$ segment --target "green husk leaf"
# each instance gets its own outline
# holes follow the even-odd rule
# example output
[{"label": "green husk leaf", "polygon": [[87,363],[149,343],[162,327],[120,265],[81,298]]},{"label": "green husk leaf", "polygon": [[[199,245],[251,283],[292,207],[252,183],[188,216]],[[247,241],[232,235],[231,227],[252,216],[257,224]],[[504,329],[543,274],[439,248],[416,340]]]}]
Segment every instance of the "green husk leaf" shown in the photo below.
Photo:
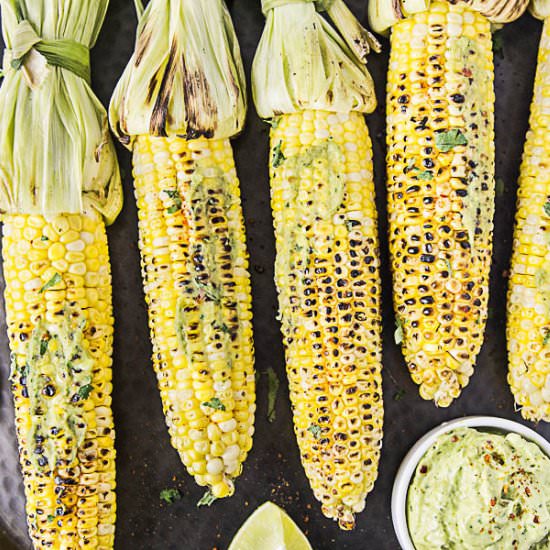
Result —
[{"label": "green husk leaf", "polygon": [[88,70],[87,49],[93,47],[105,16],[108,0],[80,3],[67,0],[59,0],[52,12],[51,2],[44,0],[0,0],[4,41],[8,49],[4,65],[5,77],[0,90],[0,211],[10,213],[40,214],[49,217],[63,213],[81,213],[91,207],[99,211],[108,223],[114,221],[122,205],[122,190],[116,154],[108,129],[106,112],[82,75]]},{"label": "green husk leaf", "polygon": [[160,136],[177,135],[192,139],[202,136],[218,139],[229,138],[239,133],[243,126],[246,113],[245,77],[238,43],[230,16],[223,0],[151,0],[140,17],[135,50],[116,88],[111,101],[109,115],[113,131],[124,144],[131,147],[134,136],[146,134]]},{"label": "green husk leaf", "polygon": [[[338,1],[328,6],[327,14],[345,36],[345,40],[319,12],[323,5],[304,0],[287,4],[278,4],[267,10],[265,27],[253,61],[252,76],[253,95],[258,115],[264,119],[308,109],[341,112],[357,111],[367,113],[372,112],[376,106],[373,81],[364,64],[366,53],[375,43],[368,32],[361,27],[349,10]],[[353,50],[346,44],[358,40]]]},{"label": "green husk leaf", "polygon": [[386,35],[391,27],[400,20],[405,17],[400,0],[370,0],[368,4],[368,17],[369,25],[373,30],[375,32],[382,35]]}]

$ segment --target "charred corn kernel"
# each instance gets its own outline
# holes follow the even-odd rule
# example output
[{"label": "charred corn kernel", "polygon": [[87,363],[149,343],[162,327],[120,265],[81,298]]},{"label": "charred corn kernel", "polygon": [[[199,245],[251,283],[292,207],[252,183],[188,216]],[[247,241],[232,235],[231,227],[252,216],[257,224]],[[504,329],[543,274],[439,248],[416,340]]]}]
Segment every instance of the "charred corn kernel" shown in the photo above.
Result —
[{"label": "charred corn kernel", "polygon": [[[143,263],[143,277],[154,351],[153,359],[172,443],[199,485],[209,485],[213,494],[220,498],[234,493],[233,480],[238,470],[233,464],[227,465],[220,458],[234,442],[227,444],[221,436],[241,428],[247,435],[241,443],[239,461],[243,462],[250,447],[253,429],[255,392],[254,383],[250,285],[247,269],[248,265],[238,183],[229,140],[164,138],[139,136],[134,145],[135,190],[139,214],[140,246]],[[246,415],[235,415],[233,392],[241,392],[248,406]]]},{"label": "charred corn kernel", "polygon": [[[271,191],[277,250],[275,274],[278,293],[295,430],[305,471],[325,515],[338,520],[341,528],[350,529],[354,524],[354,514],[363,509],[366,495],[372,488],[376,477],[382,437],[381,328],[379,265],[371,144],[367,128],[362,114],[355,112],[340,114],[321,111],[305,111],[281,116],[271,134]],[[350,487],[351,479],[359,480]]]},{"label": "charred corn kernel", "polygon": [[[95,211],[80,215],[58,216],[50,223],[40,216],[8,215],[4,216],[3,239],[6,315],[12,358],[12,387],[30,534],[36,548],[112,548],[115,522],[114,433],[110,403],[113,318],[111,308],[111,289],[109,275],[103,285],[95,287],[84,302],[75,302],[70,294],[84,291],[82,278],[73,280],[71,290],[66,290],[69,275],[64,274],[72,265],[68,251],[74,242],[85,257],[89,245],[101,250],[104,257],[108,259],[107,240],[103,221]],[[33,271],[31,255],[14,260],[12,256],[17,244],[35,239],[37,235],[55,235],[59,240],[45,239],[48,261],[31,280],[25,273]],[[84,222],[94,228],[94,240],[85,246],[78,229]],[[61,261],[68,265],[65,270],[54,266]],[[104,267],[109,274],[108,260]],[[18,292],[23,285],[26,293]]]},{"label": "charred corn kernel", "polygon": [[389,232],[394,288],[394,298],[399,340],[413,380],[420,385],[420,396],[447,407],[468,382],[482,343],[487,313],[488,288],[492,243],[494,196],[493,68],[490,23],[485,17],[471,10],[464,3],[432,2],[428,10],[398,22],[392,27],[387,100],[387,143]]},{"label": "charred corn kernel", "polygon": [[550,22],[547,18],[544,22],[539,50],[533,102],[531,106],[530,127],[527,136],[520,174],[513,251],[509,281],[507,330],[509,369],[508,380],[516,402],[526,420],[550,422],[550,267],[550,172],[548,166],[550,154]]}]

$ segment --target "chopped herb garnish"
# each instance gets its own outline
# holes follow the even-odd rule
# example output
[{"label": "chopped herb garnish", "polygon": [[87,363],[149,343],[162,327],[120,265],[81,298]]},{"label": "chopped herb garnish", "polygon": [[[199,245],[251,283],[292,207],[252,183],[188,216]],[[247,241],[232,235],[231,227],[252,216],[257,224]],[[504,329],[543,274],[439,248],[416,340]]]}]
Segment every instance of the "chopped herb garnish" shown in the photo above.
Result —
[{"label": "chopped herb garnish", "polygon": [[181,494],[179,490],[175,488],[171,488],[169,489],[163,489],[160,493],[160,499],[168,504],[172,504],[177,501],[181,499]]},{"label": "chopped herb garnish", "polygon": [[404,173],[407,173],[412,170],[416,168],[417,171],[419,169],[415,167],[415,160],[413,159],[411,159],[407,165],[404,170]]},{"label": "chopped herb garnish", "polygon": [[270,125],[272,129],[276,129],[278,126],[280,122],[280,117],[274,117],[270,119],[265,119],[265,122]]},{"label": "chopped herb garnish", "polygon": [[93,387],[90,383],[80,387],[78,391],[78,394],[81,399],[87,399],[92,391]]},{"label": "chopped herb garnish", "polygon": [[439,150],[443,152],[447,152],[451,151],[454,147],[459,146],[467,145],[468,142],[466,138],[459,129],[453,129],[442,132],[436,134],[435,139],[436,145]]},{"label": "chopped herb garnish", "polygon": [[168,214],[173,214],[177,212],[181,209],[182,205],[182,200],[180,195],[177,189],[164,189],[163,191],[173,202],[173,204],[169,206],[166,210]]},{"label": "chopped herb garnish", "polygon": [[54,521],[55,517],[54,515],[50,514],[48,514],[47,517],[47,521],[50,523]]},{"label": "chopped herb garnish", "polygon": [[505,183],[503,179],[499,177],[497,177],[495,181],[495,192],[497,197],[500,197],[504,195],[505,189]]},{"label": "chopped herb garnish", "polygon": [[395,320],[396,328],[394,334],[394,339],[396,344],[399,345],[403,342],[404,335],[403,330],[403,325],[400,317],[396,316]]},{"label": "chopped herb garnish", "polygon": [[315,424],[311,424],[307,429],[313,436],[315,439],[319,439],[321,435],[321,431],[322,433],[321,427]]},{"label": "chopped herb garnish", "polygon": [[207,283],[197,279],[193,279],[193,282],[200,292],[204,293],[206,297],[218,304],[222,300],[219,292],[211,283]]},{"label": "chopped herb garnish", "polygon": [[215,397],[207,401],[202,403],[203,406],[209,407],[216,410],[225,411],[226,409],[225,405],[223,404],[219,398]]},{"label": "chopped herb garnish", "polygon": [[267,415],[267,419],[271,424],[276,418],[276,408],[275,410],[278,389],[280,384],[278,377],[273,368],[269,367],[267,370],[268,386],[268,394]]},{"label": "chopped herb garnish", "polygon": [[280,140],[278,144],[274,147],[273,152],[272,166],[275,168],[279,167],[286,158],[282,152],[281,148],[282,146],[282,140]]},{"label": "chopped herb garnish", "polygon": [[504,59],[504,44],[503,35],[501,31],[496,31],[498,32],[493,33],[493,51],[494,55],[499,57],[500,59]]},{"label": "chopped herb garnish", "polygon": [[206,506],[211,506],[214,501],[218,498],[214,496],[210,490],[207,490],[202,497],[197,503],[197,507]]},{"label": "chopped herb garnish", "polygon": [[49,340],[47,339],[41,339],[40,342],[40,356],[44,356],[48,348]]},{"label": "chopped herb garnish", "polygon": [[416,173],[414,177],[420,180],[422,180],[429,181],[433,179],[433,174],[432,172],[428,170],[423,170],[425,171],[420,171]]},{"label": "chopped herb garnish", "polygon": [[49,280],[40,288],[39,293],[43,293],[45,291],[61,282],[62,278],[60,274],[59,273],[55,273],[51,278],[50,280]]},{"label": "chopped herb garnish", "polygon": [[550,200],[549,200],[545,203],[544,207],[544,211],[547,216],[550,216]]},{"label": "chopped herb garnish", "polygon": [[547,346],[550,341],[550,330],[547,329],[544,336],[542,344],[544,347]]},{"label": "chopped herb garnish", "polygon": [[406,390],[402,389],[399,389],[393,396],[394,401],[398,401],[402,399],[406,393]]},{"label": "chopped herb garnish", "polygon": [[48,241],[49,239],[46,235],[42,235],[41,237],[41,241]]}]

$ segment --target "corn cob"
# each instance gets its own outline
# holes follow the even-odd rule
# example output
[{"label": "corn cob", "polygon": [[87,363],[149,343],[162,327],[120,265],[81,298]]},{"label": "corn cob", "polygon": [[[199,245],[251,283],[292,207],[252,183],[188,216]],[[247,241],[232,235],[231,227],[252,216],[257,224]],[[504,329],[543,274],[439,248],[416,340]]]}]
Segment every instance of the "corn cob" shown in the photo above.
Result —
[{"label": "corn cob", "polygon": [[[393,291],[397,327],[396,334],[413,380],[420,385],[420,395],[442,407],[449,406],[468,382],[482,344],[487,313],[494,207],[494,105],[491,31],[489,19],[465,3],[427,2],[424,9],[394,23],[391,32],[391,47],[387,91],[387,142],[389,237],[394,286]],[[374,4],[370,8],[372,26],[380,30],[379,12]]]},{"label": "corn cob", "polygon": [[[113,221],[121,208],[122,194],[117,160],[112,141],[105,135],[106,113],[86,82],[90,68],[82,49],[93,45],[104,18],[107,2],[60,2],[45,21],[46,2],[17,0],[2,3],[2,18],[7,59],[5,79],[0,90],[0,164],[1,179],[0,210],[4,213],[2,251],[5,288],[6,317],[12,360],[11,386],[14,398],[17,437],[25,490],[29,532],[35,548],[67,550],[81,548],[106,550],[113,547],[116,511],[114,430],[111,408],[111,373],[113,334],[110,267],[105,224]],[[56,19],[74,22],[64,35],[59,36]],[[44,33],[44,38],[37,35],[35,28]]]},{"label": "corn cob", "polygon": [[509,286],[507,332],[509,364],[508,381],[524,419],[536,421],[543,420],[550,422],[550,285],[550,276],[547,266],[550,259],[550,173],[547,165],[550,159],[550,71],[550,2],[546,2],[543,27],[539,50],[533,102],[531,106],[530,127],[527,136],[519,180],[518,201]]},{"label": "corn cob", "polygon": [[[319,55],[309,46],[321,43],[332,30],[324,29],[303,44],[292,37],[305,37],[311,29],[322,29],[326,24],[312,3],[295,4],[272,8],[264,1],[267,23],[253,66],[254,95],[260,116],[267,118],[282,112],[272,123],[270,172],[272,205],[277,249],[275,271],[295,431],[305,472],[326,516],[337,520],[342,529],[353,529],[355,520],[354,514],[364,510],[366,494],[372,490],[376,477],[382,439],[383,408],[381,378],[381,324],[378,244],[370,136],[361,111],[370,112],[375,107],[372,83],[362,61],[336,36],[333,51]],[[352,87],[332,93],[334,82],[329,82],[326,95],[347,108],[339,113],[327,100],[319,101],[309,92],[296,99],[296,106],[283,107],[276,102],[292,95],[281,89],[281,84],[291,87],[295,81],[272,83],[268,75],[278,75],[277,64],[270,61],[283,58],[289,66],[288,74],[294,74],[294,67],[303,67],[308,74],[320,71],[322,66],[337,66],[332,61],[340,54],[345,60],[333,81],[341,81],[347,70],[358,70],[356,85],[363,86],[363,101],[354,109],[349,101]],[[329,10],[329,14],[345,32],[344,21]],[[313,79],[309,82],[313,88],[320,82]],[[361,42],[368,50],[369,42],[362,38]],[[336,1],[334,8],[346,7]],[[302,77],[297,69],[296,82]],[[326,78],[319,81],[326,86]]]},{"label": "corn cob", "polygon": [[[199,485],[209,487],[203,503],[234,494],[234,479],[242,472],[242,465],[252,445],[255,399],[250,282],[239,186],[229,139],[242,125],[245,107],[241,84],[232,89],[223,86],[224,78],[244,84],[238,47],[230,52],[227,35],[236,43],[233,28],[224,4],[219,0],[195,2],[152,0],[142,16],[136,50],[141,62],[134,57],[115,92],[111,113],[113,126],[132,148],[143,276],[153,348],[153,360],[171,440],[187,469]],[[151,123],[139,126],[144,118],[139,115],[156,101],[134,95],[133,82],[140,80],[139,67],[150,69],[151,59],[159,55],[169,56],[167,72],[187,69],[205,83],[205,90],[192,92],[189,82],[180,98],[170,84],[159,93],[174,110],[148,113]],[[189,30],[185,25],[193,19],[213,41],[205,45],[195,29]],[[224,98],[217,96],[218,104],[207,94],[216,87],[235,96]],[[169,21],[174,35],[167,38],[158,30]],[[177,118],[181,100],[190,119]],[[176,68],[171,64],[182,55],[186,62]],[[153,44],[151,36],[162,37],[161,43]],[[208,72],[218,66],[224,75]],[[204,53],[214,43],[219,49]],[[173,81],[178,83],[179,75],[172,75]],[[203,52],[197,59],[194,49]],[[202,65],[192,66],[200,58]]]},{"label": "corn cob", "polygon": [[3,265],[6,284],[5,299],[9,340],[12,353],[12,387],[16,411],[16,424],[27,503],[27,512],[31,537],[36,548],[113,548],[116,509],[115,496],[115,456],[113,421],[111,409],[111,361],[113,330],[109,261],[105,226],[99,215],[93,210],[86,214],[60,215],[50,220],[38,215],[8,215],[4,218],[3,237]]}]

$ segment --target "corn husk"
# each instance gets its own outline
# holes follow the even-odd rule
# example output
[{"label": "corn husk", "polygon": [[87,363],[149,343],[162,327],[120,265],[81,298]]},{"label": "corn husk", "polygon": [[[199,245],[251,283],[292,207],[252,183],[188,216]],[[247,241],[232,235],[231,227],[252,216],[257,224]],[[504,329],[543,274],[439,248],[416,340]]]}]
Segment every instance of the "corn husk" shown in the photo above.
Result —
[{"label": "corn husk", "polygon": [[536,18],[543,20],[550,17],[550,0],[531,0],[529,6],[529,10],[532,15]]},{"label": "corn husk", "polygon": [[50,0],[0,0],[4,41],[7,48],[4,57],[4,80],[0,89],[0,211],[7,213],[41,214],[48,217],[63,213],[78,213],[91,206],[103,214],[108,224],[115,219],[122,205],[122,192],[117,157],[108,129],[106,111],[91,90],[89,82],[89,48],[93,47],[105,16],[109,0],[58,0],[54,10]]},{"label": "corn husk", "polygon": [[[202,136],[220,139],[232,137],[242,130],[246,113],[245,77],[238,43],[230,16],[223,0],[151,0],[140,16],[135,51],[114,92],[110,107],[110,120],[113,130],[124,144],[131,146],[132,140],[137,135],[150,135],[161,136],[176,135],[192,139]],[[136,7],[141,12],[141,2],[137,0]]]},{"label": "corn husk", "polygon": [[326,6],[321,2],[298,0],[289,3],[264,0],[263,5],[266,16],[266,24],[253,62],[252,75],[253,96],[259,117],[267,118],[308,109],[341,112],[356,111],[370,113],[376,108],[376,101],[373,81],[365,65],[367,55],[371,48],[379,51],[379,45],[371,34],[362,27],[341,0],[326,2],[327,14],[341,34],[319,13]]},{"label": "corn husk", "polygon": [[[428,10],[430,6],[431,0],[370,0],[368,7],[369,26],[377,33],[387,35],[391,27],[400,20],[416,13]],[[498,30],[504,24],[515,20],[521,16],[527,7],[529,0],[463,0],[474,10],[479,12],[487,17],[493,25],[493,30]]]}]

